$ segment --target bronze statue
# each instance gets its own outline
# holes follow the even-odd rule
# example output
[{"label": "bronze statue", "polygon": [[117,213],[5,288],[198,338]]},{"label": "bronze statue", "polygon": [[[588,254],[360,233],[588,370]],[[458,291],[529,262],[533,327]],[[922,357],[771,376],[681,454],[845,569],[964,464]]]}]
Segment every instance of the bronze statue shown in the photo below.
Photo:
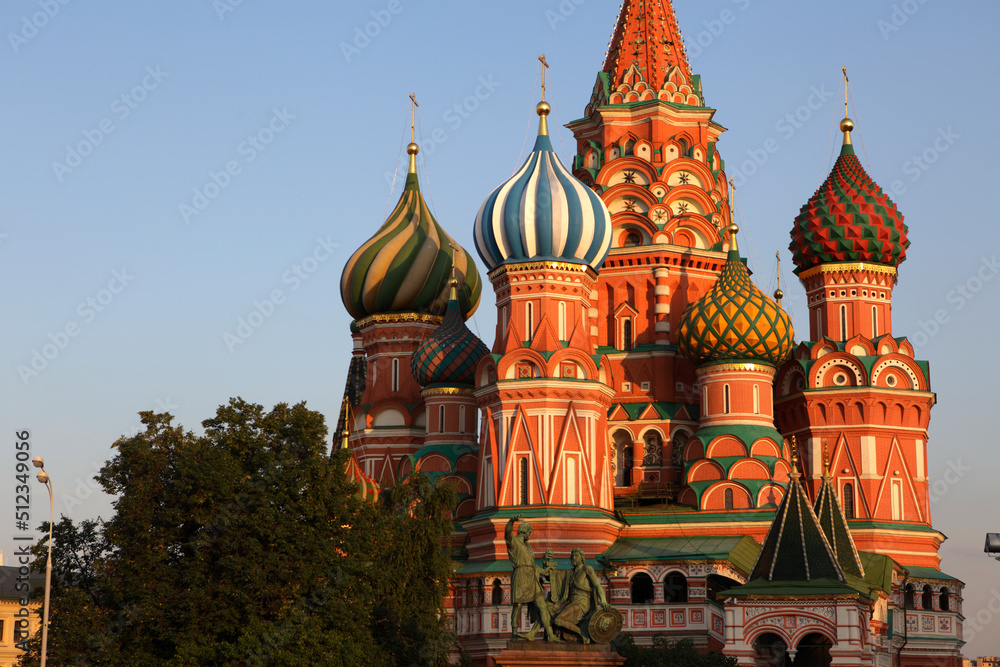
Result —
[{"label": "bronze statue", "polygon": [[604,611],[612,611],[611,605],[607,601],[603,588],[593,568],[586,564],[582,549],[574,547],[571,557],[573,570],[569,577],[569,594],[567,599],[553,605],[552,613],[555,614],[554,623],[559,628],[577,635],[584,644],[590,643],[591,639],[588,633],[577,624],[597,606]]},{"label": "bronze statue", "polygon": [[[511,615],[512,637],[533,640],[541,626],[545,628],[547,638],[551,641],[558,641],[550,625],[551,618],[540,578],[540,569],[536,566],[533,552],[528,542],[532,531],[530,524],[522,522],[515,535],[513,531],[514,522],[521,520],[521,515],[516,515],[510,518],[505,528],[505,538],[509,559],[513,567],[511,586],[511,594],[512,610]],[[533,617],[538,615],[527,635],[517,632],[520,622],[521,605],[527,603],[533,604]]]}]

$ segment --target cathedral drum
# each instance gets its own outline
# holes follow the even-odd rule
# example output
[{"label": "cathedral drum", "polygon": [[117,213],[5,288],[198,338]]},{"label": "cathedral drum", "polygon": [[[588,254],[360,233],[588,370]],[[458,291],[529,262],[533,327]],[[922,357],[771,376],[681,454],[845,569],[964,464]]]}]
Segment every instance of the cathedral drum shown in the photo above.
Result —
[{"label": "cathedral drum", "polygon": [[607,609],[600,609],[594,613],[590,619],[588,626],[589,635],[593,642],[603,644],[609,643],[621,632],[623,625],[623,618],[621,612],[612,607]]}]

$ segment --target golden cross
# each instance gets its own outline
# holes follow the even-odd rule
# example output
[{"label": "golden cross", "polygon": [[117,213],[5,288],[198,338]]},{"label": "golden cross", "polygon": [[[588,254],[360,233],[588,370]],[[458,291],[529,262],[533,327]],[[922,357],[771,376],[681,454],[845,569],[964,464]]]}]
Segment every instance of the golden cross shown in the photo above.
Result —
[{"label": "golden cross", "polygon": [[453,280],[457,280],[457,272],[456,259],[460,249],[456,242],[453,240],[449,240],[449,245],[452,249],[453,253],[452,261],[451,278]]},{"label": "golden cross", "polygon": [[411,143],[415,142],[415,113],[416,109],[419,105],[416,100],[415,93],[411,93],[409,97],[411,101]]},{"label": "golden cross", "polygon": [[848,117],[848,86],[849,80],[846,68],[846,66],[842,67],[842,72],[844,80],[844,98],[845,114],[845,118]]},{"label": "golden cross", "polygon": [[542,75],[542,101],[545,101],[545,97],[546,85],[545,81],[546,71],[549,67],[549,65],[547,62],[546,57],[543,53],[538,59],[543,66]]}]

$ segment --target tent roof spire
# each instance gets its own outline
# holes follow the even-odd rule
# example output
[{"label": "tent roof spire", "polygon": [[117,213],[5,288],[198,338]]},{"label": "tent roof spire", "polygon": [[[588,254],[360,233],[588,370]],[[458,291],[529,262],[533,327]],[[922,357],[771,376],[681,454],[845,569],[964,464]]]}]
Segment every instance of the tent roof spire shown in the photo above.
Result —
[{"label": "tent roof spire", "polygon": [[624,0],[616,27],[609,46],[603,71],[610,75],[612,87],[620,86],[634,64],[646,82],[658,89],[669,71],[675,67],[679,68],[685,80],[690,82],[691,72],[671,0]]}]

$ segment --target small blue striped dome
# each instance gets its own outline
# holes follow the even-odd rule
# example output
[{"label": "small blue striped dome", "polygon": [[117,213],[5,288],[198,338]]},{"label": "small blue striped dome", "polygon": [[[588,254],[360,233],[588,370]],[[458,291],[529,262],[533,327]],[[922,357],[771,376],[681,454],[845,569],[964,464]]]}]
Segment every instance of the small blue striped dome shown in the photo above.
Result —
[{"label": "small blue striped dome", "polygon": [[588,265],[597,271],[611,248],[611,221],[609,211],[599,196],[575,177],[561,162],[552,148],[547,129],[548,103],[542,102],[538,107],[540,129],[533,151],[524,164],[511,178],[493,191],[481,207],[475,223],[475,240],[477,249],[489,271],[504,263],[546,260]]}]

